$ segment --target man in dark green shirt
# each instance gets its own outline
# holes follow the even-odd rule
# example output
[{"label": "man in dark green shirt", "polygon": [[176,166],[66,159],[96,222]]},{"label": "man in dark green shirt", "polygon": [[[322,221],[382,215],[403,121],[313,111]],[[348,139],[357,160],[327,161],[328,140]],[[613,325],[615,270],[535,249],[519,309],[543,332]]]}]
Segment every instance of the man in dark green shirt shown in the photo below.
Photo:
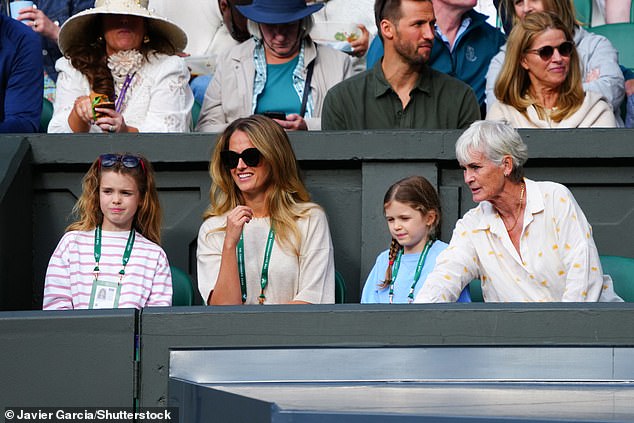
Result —
[{"label": "man in dark green shirt", "polygon": [[466,84],[452,77],[434,70],[427,65],[434,39],[434,27],[435,19],[431,0],[376,0],[375,11],[379,33],[382,37],[385,51],[383,59],[370,70],[341,82],[332,88],[326,96],[322,113],[322,130],[387,129],[404,128],[413,129],[460,129],[468,127],[473,121],[480,119],[480,110],[473,90]]}]

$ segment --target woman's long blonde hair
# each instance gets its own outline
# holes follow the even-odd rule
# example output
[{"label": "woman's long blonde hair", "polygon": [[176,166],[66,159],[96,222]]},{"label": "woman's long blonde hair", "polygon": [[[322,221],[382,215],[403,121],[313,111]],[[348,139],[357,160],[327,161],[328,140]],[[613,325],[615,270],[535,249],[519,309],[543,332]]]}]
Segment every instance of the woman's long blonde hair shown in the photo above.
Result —
[{"label": "woman's long blonde hair", "polygon": [[310,196],[300,177],[296,158],[287,135],[283,128],[272,120],[264,116],[254,115],[249,117],[238,119],[231,123],[219,137],[211,157],[210,166],[210,174],[212,181],[210,192],[210,205],[203,215],[204,219],[225,214],[237,206],[244,204],[244,198],[232,178],[230,171],[223,165],[220,152],[229,149],[229,140],[237,130],[245,133],[254,146],[260,151],[262,158],[271,168],[268,193],[266,201],[272,227],[275,229],[277,239],[283,248],[288,248],[298,255],[301,236],[296,221],[308,215],[310,208],[318,206],[310,202]]},{"label": "woman's long blonde hair", "polygon": [[124,153],[120,155],[132,155],[140,158],[140,165],[134,168],[125,167],[121,162],[117,162],[111,167],[103,169],[99,157],[95,160],[82,180],[82,194],[73,208],[73,214],[78,219],[67,227],[66,231],[78,230],[83,231],[94,230],[103,220],[103,214],[101,210],[99,192],[102,172],[114,172],[130,176],[135,180],[140,196],[139,205],[132,224],[132,228],[156,244],[160,244],[160,234],[162,214],[155,183],[154,173],[151,163],[144,157],[138,154]]},{"label": "woman's long blonde hair", "polygon": [[[556,15],[545,12],[527,14],[524,20],[516,22],[509,36],[507,43],[507,49],[503,66],[495,85],[494,93],[499,101],[515,108],[528,118],[526,111],[529,106],[534,105],[540,118],[544,119],[546,115],[544,110],[536,104],[529,91],[531,84],[528,72],[522,65],[522,61],[537,35],[548,29],[562,30],[567,41],[573,42],[573,34]],[[560,87],[557,104],[550,117],[554,122],[559,122],[569,117],[581,107],[585,96],[582,86],[582,77],[579,54],[574,46],[570,58],[569,68],[567,77]]]}]

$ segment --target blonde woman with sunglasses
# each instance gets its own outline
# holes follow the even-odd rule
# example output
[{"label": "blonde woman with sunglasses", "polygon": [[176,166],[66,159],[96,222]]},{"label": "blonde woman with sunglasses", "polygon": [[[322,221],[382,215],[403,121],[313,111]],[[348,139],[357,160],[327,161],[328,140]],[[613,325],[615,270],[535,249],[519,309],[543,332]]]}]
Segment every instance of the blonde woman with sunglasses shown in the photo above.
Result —
[{"label": "blonde woman with sunglasses", "polygon": [[[516,25],[532,13],[549,12],[554,14],[560,19],[571,34],[579,58],[583,90],[600,93],[612,107],[618,125],[622,126],[622,120],[620,116],[620,107],[625,95],[623,73],[618,63],[618,53],[607,38],[584,29],[581,25],[586,24],[577,20],[573,1],[569,0],[501,0],[500,6],[504,8],[512,25]],[[497,100],[494,94],[494,87],[500,73],[507,51],[507,45],[503,45],[496,56],[492,59],[487,73],[486,93],[487,111]]]},{"label": "blonde woman with sunglasses", "polygon": [[199,292],[208,305],[270,304],[297,303],[334,303],[334,263],[332,242],[325,213],[319,206],[311,202],[309,193],[300,178],[296,159],[287,135],[283,128],[271,119],[261,115],[238,119],[230,124],[220,136],[211,157],[210,172],[212,183],[210,194],[211,204],[203,216],[205,220],[199,230],[197,255]]},{"label": "blonde woman with sunglasses", "polygon": [[506,55],[502,69],[496,83],[494,92],[498,102],[492,105],[487,115],[487,120],[504,120],[516,128],[565,128],[588,127],[615,127],[616,123],[612,108],[599,93],[592,91],[584,92],[578,54],[571,33],[558,17],[549,12],[531,13],[515,25],[508,39]]}]

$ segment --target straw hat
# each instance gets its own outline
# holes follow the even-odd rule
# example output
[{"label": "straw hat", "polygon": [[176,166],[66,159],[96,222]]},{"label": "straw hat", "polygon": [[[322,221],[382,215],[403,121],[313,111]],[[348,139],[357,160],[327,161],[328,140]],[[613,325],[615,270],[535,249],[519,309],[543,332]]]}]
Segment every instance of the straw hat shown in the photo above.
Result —
[{"label": "straw hat", "polygon": [[136,16],[146,18],[148,27],[152,28],[153,32],[159,32],[168,40],[173,44],[177,51],[181,51],[187,46],[187,35],[181,28],[167,19],[156,15],[147,8],[148,4],[148,0],[96,0],[94,8],[88,9],[72,16],[61,26],[58,41],[61,53],[64,53],[71,46],[80,43],[85,42],[85,34],[89,32],[88,29],[94,22],[98,15],[103,14],[114,14]]},{"label": "straw hat", "polygon": [[252,21],[265,24],[284,24],[294,22],[302,19],[318,11],[324,6],[323,3],[307,5],[305,0],[254,0],[252,4],[244,6],[237,5],[236,7],[240,13]]}]

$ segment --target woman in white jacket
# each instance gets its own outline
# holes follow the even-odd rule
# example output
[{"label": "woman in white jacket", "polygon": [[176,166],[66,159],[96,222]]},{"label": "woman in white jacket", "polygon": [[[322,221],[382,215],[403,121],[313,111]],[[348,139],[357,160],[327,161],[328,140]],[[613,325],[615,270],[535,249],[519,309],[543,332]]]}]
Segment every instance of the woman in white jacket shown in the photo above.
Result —
[{"label": "woman in white jacket", "polygon": [[248,20],[248,26],[253,38],[232,49],[218,62],[215,75],[205,95],[196,130],[200,132],[221,132],[233,120],[253,114],[266,114],[287,130],[321,130],[321,110],[327,91],[339,82],[353,74],[350,57],[327,46],[316,45],[308,35],[313,23],[311,15],[321,8],[323,4],[306,5],[305,0],[255,0],[250,6],[235,6]]},{"label": "woman in white jacket", "polygon": [[514,127],[538,128],[605,127],[615,127],[616,123],[611,107],[597,93],[583,91],[581,83],[581,73],[578,54],[572,41],[572,35],[560,19],[553,14],[542,12],[531,14],[515,25],[508,39],[508,52],[494,91],[499,102],[493,105],[487,115],[487,120],[505,120]]},{"label": "woman in white jacket", "polygon": [[[618,53],[607,38],[587,31],[581,27],[575,17],[574,5],[568,0],[514,0],[506,8],[514,25],[531,13],[547,11],[556,14],[573,35],[573,40],[579,57],[582,76],[582,85],[585,92],[593,91],[603,97],[612,107],[617,124],[622,127],[622,121],[620,117],[620,106],[625,96],[623,73],[618,64]],[[504,61],[508,45],[504,45],[496,56],[492,59],[486,78],[486,97],[487,109],[488,111],[497,100],[493,91]]]},{"label": "woman in white jacket", "polygon": [[56,67],[59,72],[54,113],[47,132],[64,133],[106,132],[117,133],[142,132],[189,132],[193,95],[188,85],[190,74],[184,62],[176,53],[182,51],[187,43],[187,37],[181,28],[164,18],[155,15],[147,9],[147,0],[132,1],[124,0],[96,0],[95,7],[81,12],[68,19],[60,29],[59,38],[60,49],[65,56],[57,61]]}]

